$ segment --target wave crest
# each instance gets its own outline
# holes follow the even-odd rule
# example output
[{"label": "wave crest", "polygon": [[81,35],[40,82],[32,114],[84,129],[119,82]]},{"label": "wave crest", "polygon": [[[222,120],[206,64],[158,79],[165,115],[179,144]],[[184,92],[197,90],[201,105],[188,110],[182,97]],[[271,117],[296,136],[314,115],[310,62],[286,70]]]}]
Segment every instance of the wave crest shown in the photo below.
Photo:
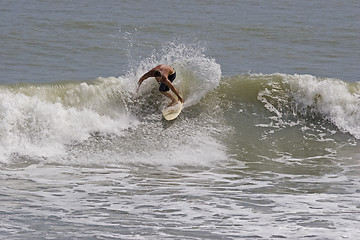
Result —
[{"label": "wave crest", "polygon": [[356,138],[360,140],[360,101],[359,97],[360,87],[359,83],[346,82],[338,79],[323,78],[319,78],[309,75],[292,75],[276,73],[267,75],[261,74],[247,74],[234,76],[225,80],[222,87],[221,86],[218,93],[226,96],[225,101],[248,103],[251,102],[251,106],[256,106],[255,112],[260,113],[263,109],[270,113],[269,119],[276,120],[277,124],[293,125],[302,121],[310,120],[330,122],[332,124],[342,132],[349,133]]}]

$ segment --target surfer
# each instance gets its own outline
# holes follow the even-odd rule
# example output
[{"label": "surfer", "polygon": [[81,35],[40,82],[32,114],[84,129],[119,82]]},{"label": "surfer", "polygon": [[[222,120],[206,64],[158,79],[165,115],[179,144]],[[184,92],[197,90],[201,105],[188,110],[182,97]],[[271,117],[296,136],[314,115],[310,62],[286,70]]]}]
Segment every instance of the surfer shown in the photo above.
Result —
[{"label": "surfer", "polygon": [[[143,81],[150,77],[154,77],[159,84],[160,84],[159,90],[162,94],[171,99],[171,103],[168,106],[168,107],[176,105],[178,101],[182,102],[183,104],[184,100],[183,99],[172,83],[175,80],[176,76],[176,72],[174,68],[168,65],[158,65],[146,73],[139,79],[137,91],[139,90],[139,88]],[[175,93],[178,99],[177,101],[174,96],[169,92],[170,89]]]}]

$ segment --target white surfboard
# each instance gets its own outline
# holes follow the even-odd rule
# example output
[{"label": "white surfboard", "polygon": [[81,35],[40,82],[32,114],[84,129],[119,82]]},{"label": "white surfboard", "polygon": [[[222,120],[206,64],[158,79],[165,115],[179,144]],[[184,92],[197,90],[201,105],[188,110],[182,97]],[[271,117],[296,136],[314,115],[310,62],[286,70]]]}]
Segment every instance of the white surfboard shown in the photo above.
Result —
[{"label": "white surfboard", "polygon": [[182,103],[179,101],[176,105],[164,108],[162,112],[164,118],[169,121],[172,120],[174,120],[180,114],[182,109],[183,109],[183,103]]}]

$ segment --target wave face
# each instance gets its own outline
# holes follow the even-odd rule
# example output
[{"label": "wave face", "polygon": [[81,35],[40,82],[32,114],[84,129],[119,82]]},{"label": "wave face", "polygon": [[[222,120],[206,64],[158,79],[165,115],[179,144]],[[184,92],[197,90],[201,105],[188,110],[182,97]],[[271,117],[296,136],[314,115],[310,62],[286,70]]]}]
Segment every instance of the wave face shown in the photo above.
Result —
[{"label": "wave face", "polygon": [[[275,157],[289,155],[293,157],[302,158],[319,154],[327,155],[343,143],[356,144],[360,136],[359,83],[350,83],[335,79],[321,79],[310,75],[262,74],[243,74],[227,77],[221,76],[221,67],[212,59],[205,56],[201,47],[170,44],[161,51],[142,61],[124,76],[101,78],[85,82],[64,82],[33,85],[0,85],[0,156],[2,164],[11,164],[21,162],[34,162],[83,165],[108,165],[139,162],[143,164],[168,165],[207,165],[211,162],[235,158],[241,159],[256,158],[263,155],[270,156],[273,152]],[[143,73],[160,63],[171,64],[177,71],[177,78],[174,83],[185,97],[185,107],[178,119],[172,122],[167,122],[162,119],[161,110],[168,102],[159,92],[156,81],[149,79],[144,82],[138,94],[136,91],[137,81]],[[325,149],[322,154],[319,149]]]}]

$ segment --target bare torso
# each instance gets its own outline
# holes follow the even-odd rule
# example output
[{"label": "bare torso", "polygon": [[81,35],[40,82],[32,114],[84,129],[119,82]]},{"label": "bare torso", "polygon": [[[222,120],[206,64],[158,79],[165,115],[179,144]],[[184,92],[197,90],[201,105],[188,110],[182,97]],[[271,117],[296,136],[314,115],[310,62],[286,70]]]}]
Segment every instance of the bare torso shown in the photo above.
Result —
[{"label": "bare torso", "polygon": [[163,77],[169,78],[167,77],[175,73],[175,71],[173,67],[166,65],[159,65],[155,67],[151,70],[160,70],[163,75],[165,76]]}]

